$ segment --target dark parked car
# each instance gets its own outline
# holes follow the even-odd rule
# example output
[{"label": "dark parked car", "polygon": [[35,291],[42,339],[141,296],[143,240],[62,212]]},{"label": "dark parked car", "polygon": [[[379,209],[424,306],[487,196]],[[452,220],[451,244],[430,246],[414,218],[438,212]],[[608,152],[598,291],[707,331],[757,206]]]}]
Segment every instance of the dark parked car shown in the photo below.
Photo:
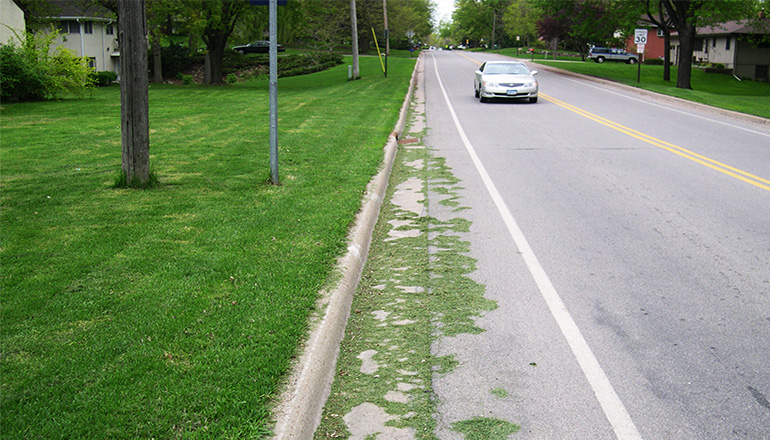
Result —
[{"label": "dark parked car", "polygon": [[[242,45],[233,47],[233,51],[234,50],[242,54],[255,53],[269,53],[269,41],[260,40],[250,43],[246,45]],[[284,45],[278,44],[277,47],[277,51],[281,52],[285,51]]]}]

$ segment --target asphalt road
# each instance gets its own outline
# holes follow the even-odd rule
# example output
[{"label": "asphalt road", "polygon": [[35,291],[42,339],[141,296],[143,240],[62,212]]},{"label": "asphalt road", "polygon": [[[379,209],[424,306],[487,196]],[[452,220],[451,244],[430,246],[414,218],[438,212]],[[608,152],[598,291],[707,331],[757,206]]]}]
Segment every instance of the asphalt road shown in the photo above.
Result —
[{"label": "asphalt road", "polygon": [[[538,75],[541,97],[537,104],[510,102],[481,104],[473,95],[473,70],[496,55],[461,52],[436,51],[425,54],[425,113],[428,127],[427,146],[443,157],[461,182],[465,217],[473,222],[467,238],[479,267],[472,277],[486,286],[486,295],[500,306],[478,320],[485,333],[439,339],[433,350],[438,354],[453,354],[461,363],[453,373],[437,378],[434,387],[439,403],[439,438],[462,438],[449,427],[457,421],[479,416],[513,421],[522,427],[516,438],[557,439],[689,439],[770,438],[770,136],[770,127],[618,88],[541,70]],[[433,199],[428,209],[441,211]]]}]

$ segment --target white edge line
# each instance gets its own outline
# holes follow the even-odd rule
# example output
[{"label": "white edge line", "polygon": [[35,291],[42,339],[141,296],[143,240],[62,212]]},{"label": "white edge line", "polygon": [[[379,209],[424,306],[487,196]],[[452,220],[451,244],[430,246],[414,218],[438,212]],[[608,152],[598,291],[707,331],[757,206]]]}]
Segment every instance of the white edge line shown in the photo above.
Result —
[{"label": "white edge line", "polygon": [[442,82],[434,55],[432,55],[436,76],[451,115],[463,143],[483,181],[507,228],[525,262],[554,318],[559,326],[598,400],[618,439],[623,440],[638,440],[642,438],[626,409],[560,297],[545,271],[531,248],[503,199],[476,153],[461,125]]}]

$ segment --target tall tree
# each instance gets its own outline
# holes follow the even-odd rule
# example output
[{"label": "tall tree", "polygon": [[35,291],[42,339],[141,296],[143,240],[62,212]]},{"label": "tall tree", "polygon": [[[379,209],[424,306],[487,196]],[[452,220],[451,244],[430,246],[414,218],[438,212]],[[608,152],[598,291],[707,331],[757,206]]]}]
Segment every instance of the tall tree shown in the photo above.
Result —
[{"label": "tall tree", "polygon": [[296,37],[306,46],[318,52],[322,51],[331,52],[337,47],[350,39],[351,13],[350,5],[338,0],[311,0],[302,3],[302,15],[301,24],[296,32]]},{"label": "tall tree", "polygon": [[161,53],[163,28],[167,25],[169,18],[178,13],[178,8],[179,4],[174,0],[146,0],[147,19],[150,37],[151,50],[153,57],[153,82],[158,83],[162,83],[163,79],[162,66],[162,57]]},{"label": "tall tree", "polygon": [[537,21],[537,16],[530,1],[526,0],[513,0],[504,14],[502,19],[505,32],[512,38],[518,37],[524,41],[524,45],[529,46],[536,37],[537,29],[536,25]]},{"label": "tall tree", "polygon": [[696,35],[696,13],[701,5],[702,1],[678,0],[666,0],[661,2],[678,33],[679,39],[679,47],[680,55],[678,60],[677,81],[676,88],[691,89],[691,80],[692,60]]},{"label": "tall tree", "polygon": [[138,184],[142,186],[148,183],[150,179],[149,152],[149,120],[147,58],[147,50],[145,0],[118,0],[118,14],[120,18],[118,27],[121,55],[121,122],[122,168],[128,185]]},{"label": "tall tree", "polygon": [[428,38],[433,30],[433,25],[431,19],[433,6],[429,0],[396,0],[388,2],[388,11],[390,35],[394,47],[401,49],[407,49],[410,42],[406,32],[413,31],[413,41],[423,41]]},{"label": "tall tree", "polygon": [[622,0],[615,2],[608,0],[536,0],[535,3],[542,13],[541,17],[537,24],[539,35],[546,39],[558,39],[566,41],[569,45],[580,52],[584,61],[590,44],[606,44],[612,40],[614,32],[621,28],[621,15],[616,12],[618,5],[622,5]]},{"label": "tall tree", "polygon": [[220,0],[216,1],[204,0],[179,0],[180,6],[184,7],[187,15],[196,18],[191,20],[192,28],[198,27],[201,31],[201,37],[207,48],[206,61],[207,82],[213,84],[221,84],[223,80],[222,69],[224,53],[227,47],[228,40],[238,21],[249,6],[248,0]]},{"label": "tall tree", "polygon": [[664,62],[663,77],[664,81],[671,81],[671,62],[670,58],[671,46],[671,29],[674,28],[674,24],[668,15],[662,1],[660,0],[639,0],[643,7],[642,13],[647,16],[647,21],[661,30],[664,36]]},{"label": "tall tree", "polygon": [[759,0],[662,0],[661,2],[677,31],[679,39],[679,51],[677,77],[677,88],[691,89],[691,78],[693,55],[695,45],[697,28],[712,25],[731,20],[753,18],[763,3]]}]

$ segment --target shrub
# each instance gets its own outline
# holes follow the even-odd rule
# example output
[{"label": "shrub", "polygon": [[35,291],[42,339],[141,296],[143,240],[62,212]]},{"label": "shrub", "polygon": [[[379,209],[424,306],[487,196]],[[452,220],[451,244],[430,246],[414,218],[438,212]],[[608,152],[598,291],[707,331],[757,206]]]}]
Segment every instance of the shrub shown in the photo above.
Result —
[{"label": "shrub", "polygon": [[[334,53],[324,53],[316,52],[307,54],[296,54],[282,55],[278,57],[278,66],[277,68],[279,77],[286,77],[307,74],[327,69],[333,67],[342,63],[342,55]],[[239,71],[250,70],[256,75],[263,73],[267,73],[269,64],[269,56],[266,54],[251,54],[241,55],[232,51],[232,53],[226,53],[223,59],[223,74],[226,76]]]},{"label": "shrub", "polygon": [[231,85],[236,83],[238,80],[237,75],[233,73],[229,73],[231,74],[228,74],[225,80],[226,83]]},{"label": "shrub", "polygon": [[117,73],[110,71],[95,71],[90,74],[93,83],[98,86],[110,86],[113,82],[117,80]]},{"label": "shrub", "polygon": [[0,74],[0,82],[2,82],[2,100],[18,101],[42,99],[55,99],[68,92],[82,97],[88,88],[93,86],[93,81],[89,74],[93,71],[88,65],[88,60],[77,56],[70,50],[60,47],[51,50],[51,46],[58,32],[47,34],[41,33],[35,34],[27,33],[22,40],[22,44],[19,48],[15,44],[7,45],[0,45],[0,63],[2,67]]},{"label": "shrub", "polygon": [[[196,59],[190,52],[188,48],[176,43],[172,43],[168,46],[161,48],[161,53],[162,73],[165,78],[177,78],[180,73],[186,71],[195,63]],[[154,59],[150,50],[148,57],[148,68],[151,72],[154,71]]]},{"label": "shrub", "polygon": [[192,85],[194,82],[194,80],[192,75],[188,75],[184,74],[182,75],[180,75],[180,77],[184,85]]},{"label": "shrub", "polygon": [[646,59],[644,60],[644,64],[653,65],[664,65],[664,60],[662,59],[656,58],[652,58],[650,59]]},{"label": "shrub", "polygon": [[21,49],[12,45],[0,45],[0,64],[2,68],[0,71],[1,96],[3,101],[10,101],[41,99],[45,97],[44,92],[45,88],[44,79],[41,72],[35,68],[34,64],[27,58]]}]

